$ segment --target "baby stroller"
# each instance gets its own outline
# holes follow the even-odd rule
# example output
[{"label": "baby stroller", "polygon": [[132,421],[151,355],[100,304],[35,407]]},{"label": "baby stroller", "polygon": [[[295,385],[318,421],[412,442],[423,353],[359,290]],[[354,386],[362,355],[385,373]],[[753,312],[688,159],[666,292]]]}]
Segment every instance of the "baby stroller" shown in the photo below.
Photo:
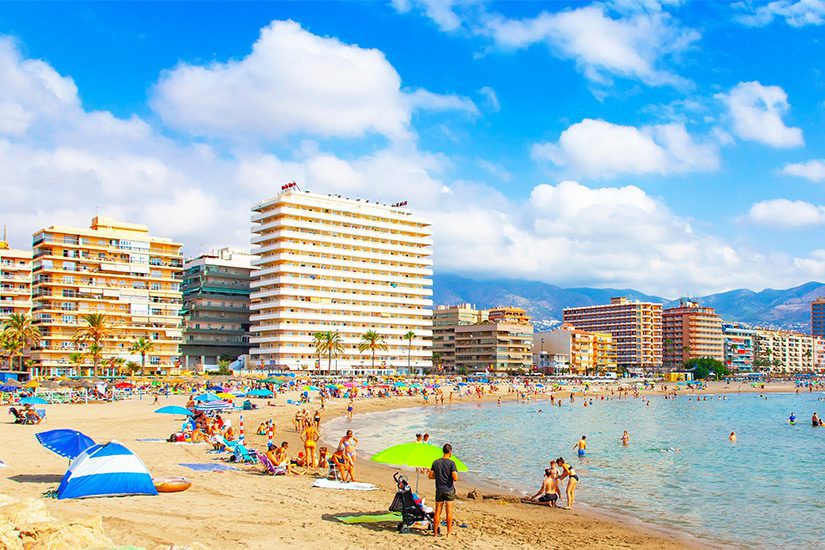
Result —
[{"label": "baby stroller", "polygon": [[405,534],[410,532],[410,526],[416,523],[422,522],[426,522],[429,529],[433,529],[433,513],[431,509],[423,505],[423,501],[416,495],[413,492],[405,477],[399,473],[395,473],[393,476],[397,486],[397,492],[389,508],[390,511],[396,512],[400,512],[402,516],[397,526],[398,531]]}]

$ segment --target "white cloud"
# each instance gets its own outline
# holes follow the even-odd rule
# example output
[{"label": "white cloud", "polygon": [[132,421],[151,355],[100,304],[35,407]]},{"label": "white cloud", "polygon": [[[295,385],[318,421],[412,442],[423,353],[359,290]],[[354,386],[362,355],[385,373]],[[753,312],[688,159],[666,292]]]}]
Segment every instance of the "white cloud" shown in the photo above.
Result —
[{"label": "white cloud", "polygon": [[739,83],[726,94],[718,94],[714,96],[726,105],[733,125],[734,132],[742,139],[754,141],[778,148],[799,146],[804,144],[802,129],[786,126],[782,118],[790,108],[785,91],[780,86],[766,86],[756,81]]},{"label": "white cloud", "polygon": [[[400,13],[407,13],[415,6],[423,10],[428,18],[435,22],[441,30],[447,32],[456,30],[462,25],[462,20],[454,9],[460,4],[459,0],[392,0],[393,7]],[[470,1],[463,0],[463,4],[470,4]]]},{"label": "white cloud", "polygon": [[736,2],[732,7],[748,12],[734,17],[737,21],[745,25],[755,27],[761,27],[769,25],[775,18],[784,19],[787,24],[793,27],[802,27],[810,25],[822,25],[825,21],[825,0],[777,0],[755,8],[750,2]]},{"label": "white cloud", "polygon": [[575,60],[588,79],[598,83],[608,83],[610,76],[637,79],[649,85],[668,85],[683,86],[688,83],[685,79],[661,67],[665,60],[685,50],[699,38],[698,32],[678,26],[667,13],[660,10],[638,10],[628,15],[614,18],[599,4],[554,13],[544,12],[533,18],[523,19],[508,19],[500,15],[487,16],[479,32],[491,37],[498,46],[512,49],[526,47],[536,43],[544,43],[557,55]]},{"label": "white cloud", "polygon": [[825,159],[814,159],[801,163],[788,163],[782,168],[781,173],[788,175],[800,177],[807,179],[813,182],[818,182],[825,181]]},{"label": "white cloud", "polygon": [[485,100],[486,108],[491,112],[496,112],[500,111],[501,105],[497,94],[495,90],[488,86],[483,86],[479,91]]},{"label": "white cloud", "polygon": [[213,63],[205,66],[182,63],[173,69],[164,72],[154,91],[151,103],[166,124],[192,134],[247,139],[280,139],[293,134],[307,134],[325,137],[357,137],[375,133],[397,140],[409,138],[411,111],[417,107],[442,110],[478,111],[469,99],[452,96],[441,96],[425,90],[418,90],[409,95],[401,91],[401,78],[381,51],[345,44],[335,38],[315,36],[293,21],[274,21],[262,30],[249,55],[240,60]]},{"label": "white cloud", "polygon": [[688,133],[684,125],[675,123],[649,126],[639,128],[614,124],[601,120],[585,119],[564,130],[557,143],[540,143],[533,146],[532,155],[535,160],[547,161],[564,168],[571,173],[592,178],[612,177],[621,174],[665,174],[716,170],[719,165],[718,147],[711,142],[698,143]]},{"label": "white cloud", "polygon": [[825,224],[825,206],[817,205],[803,201],[793,201],[785,199],[775,199],[757,202],[753,204],[747,216],[748,221],[758,224],[783,228],[793,228]]}]

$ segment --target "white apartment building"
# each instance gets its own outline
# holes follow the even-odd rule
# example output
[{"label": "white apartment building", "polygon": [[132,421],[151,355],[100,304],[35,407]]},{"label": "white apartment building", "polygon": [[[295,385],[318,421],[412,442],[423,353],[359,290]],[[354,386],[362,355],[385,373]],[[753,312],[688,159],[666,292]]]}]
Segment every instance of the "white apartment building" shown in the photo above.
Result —
[{"label": "white apartment building", "polygon": [[[260,267],[251,286],[251,367],[258,368],[326,371],[330,367],[327,356],[318,357],[313,342],[315,332],[340,331],[344,352],[332,360],[333,371],[364,372],[371,368],[371,354],[357,351],[362,335],[372,329],[383,338],[388,348],[376,352],[375,368],[406,368],[408,361],[412,370],[432,367],[432,230],[430,222],[414,215],[405,208],[365,200],[303,192],[292,186],[285,189],[276,197],[262,202],[252,208],[254,264]],[[402,336],[410,331],[416,334],[411,343]]]}]

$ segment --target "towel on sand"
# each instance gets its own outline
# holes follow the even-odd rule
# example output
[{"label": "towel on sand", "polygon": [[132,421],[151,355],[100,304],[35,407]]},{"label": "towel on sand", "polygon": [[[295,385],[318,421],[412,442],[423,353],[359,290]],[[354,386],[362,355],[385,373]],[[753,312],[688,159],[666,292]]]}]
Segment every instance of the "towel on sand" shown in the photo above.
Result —
[{"label": "towel on sand", "polygon": [[344,482],[320,478],[315,481],[312,487],[317,487],[331,489],[366,491],[377,490],[376,486],[368,483],[356,482]]},{"label": "towel on sand", "polygon": [[212,463],[180,463],[179,465],[198,471],[217,471],[238,470],[238,468],[224,464]]},{"label": "towel on sand", "polygon": [[352,516],[337,516],[334,518],[346,524],[369,523],[392,522],[400,521],[402,517],[401,513],[397,512],[390,512],[382,514],[368,514]]}]

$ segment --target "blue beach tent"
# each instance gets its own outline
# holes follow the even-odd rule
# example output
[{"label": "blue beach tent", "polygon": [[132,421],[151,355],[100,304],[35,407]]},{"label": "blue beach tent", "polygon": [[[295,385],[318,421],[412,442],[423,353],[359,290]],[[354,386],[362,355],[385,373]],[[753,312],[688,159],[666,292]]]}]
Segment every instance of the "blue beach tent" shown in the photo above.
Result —
[{"label": "blue beach tent", "polygon": [[138,495],[157,495],[151,476],[142,461],[133,453],[119,442],[113,440],[109,443],[95,445],[87,449],[75,458],[63,478],[57,490],[57,499]]}]

